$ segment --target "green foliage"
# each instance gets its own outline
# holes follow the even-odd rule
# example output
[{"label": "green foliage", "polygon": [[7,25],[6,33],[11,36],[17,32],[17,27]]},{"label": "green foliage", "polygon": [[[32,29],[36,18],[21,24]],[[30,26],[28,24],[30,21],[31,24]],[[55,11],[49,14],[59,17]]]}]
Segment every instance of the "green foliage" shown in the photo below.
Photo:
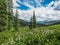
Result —
[{"label": "green foliage", "polygon": [[6,11],[7,13],[6,6],[5,2],[2,2],[1,0],[0,5],[0,31],[5,30],[7,30],[7,21],[8,17]]},{"label": "green foliage", "polygon": [[37,27],[36,26],[36,19],[35,12],[33,12],[33,28]]},{"label": "green foliage", "polygon": [[8,17],[8,30],[12,30],[13,26],[13,20],[14,22],[13,17],[14,19],[13,15],[9,14]]},{"label": "green foliage", "polygon": [[[1,36],[0,37],[1,41],[0,39],[0,45],[3,45],[1,44],[6,45],[60,45],[60,31],[56,30],[52,29],[54,30],[49,29],[52,27],[50,25],[49,28],[45,29],[46,27],[43,28],[46,30],[42,30],[43,27],[40,27],[39,31],[38,28],[37,28],[33,30],[31,30],[27,27],[20,27],[20,30],[18,31],[13,32],[11,31],[5,31],[0,33]],[[54,26],[57,27],[58,25]],[[54,28],[53,25],[52,28]],[[48,27],[48,26],[47,25],[47,27]],[[59,27],[60,27],[60,26],[59,26]]]},{"label": "green foliage", "polygon": [[8,9],[7,7],[8,17],[8,30],[12,30],[13,28],[13,20],[14,22],[13,18],[14,19],[13,15],[13,11],[12,6],[13,8],[12,0],[10,1],[11,2],[7,1],[7,5]]},{"label": "green foliage", "polygon": [[[6,31],[0,32],[0,45],[60,45],[60,24],[59,25],[53,25],[53,26],[44,26],[44,27],[35,28],[36,27],[36,17],[35,17],[35,13],[33,14],[33,17],[31,19],[30,25],[29,28],[28,27],[21,27],[19,28],[19,26],[20,24],[19,24],[18,13],[16,9],[16,14],[15,17],[13,15],[8,15],[6,14],[6,7],[3,4],[5,4],[5,3],[3,3],[0,5],[0,8],[1,10],[0,10],[0,31],[2,31],[2,30],[6,30]],[[15,30],[18,30],[18,31],[9,31],[7,30],[7,23],[9,28],[10,29],[12,30],[13,27],[12,27],[12,23],[14,26],[15,27]],[[14,17],[14,22],[12,22]],[[35,28],[35,29],[32,29],[32,28]],[[31,31],[30,29],[32,29]],[[31,28],[29,29],[29,28]],[[2,0],[1,0],[2,1]],[[8,19],[8,20],[7,20]],[[23,22],[23,21],[22,21]],[[7,22],[8,22],[8,23]],[[12,27],[12,28],[11,28]]]},{"label": "green foliage", "polygon": [[29,29],[32,29],[33,27],[33,26],[32,23],[33,25],[32,21],[33,21],[31,17],[30,20]]},{"label": "green foliage", "polygon": [[35,12],[33,10],[33,15],[30,19],[29,29],[36,28],[36,19]]},{"label": "green foliage", "polygon": [[19,17],[18,12],[16,9],[15,21],[14,20],[15,24],[15,30],[18,30],[19,28],[19,22],[18,15]]}]

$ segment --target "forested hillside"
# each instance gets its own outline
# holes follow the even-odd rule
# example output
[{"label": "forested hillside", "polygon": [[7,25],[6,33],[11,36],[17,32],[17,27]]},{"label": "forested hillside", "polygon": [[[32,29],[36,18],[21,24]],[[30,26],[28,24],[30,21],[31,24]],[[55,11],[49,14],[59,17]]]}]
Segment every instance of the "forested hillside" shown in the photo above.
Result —
[{"label": "forested hillside", "polygon": [[[10,12],[10,9],[8,9],[7,2],[6,0],[0,0],[0,31],[9,30],[13,29],[14,25],[17,23],[18,24],[16,21],[20,21],[19,20],[17,16],[18,15],[17,13],[14,17]],[[15,23],[15,22],[16,22],[16,23]]]}]

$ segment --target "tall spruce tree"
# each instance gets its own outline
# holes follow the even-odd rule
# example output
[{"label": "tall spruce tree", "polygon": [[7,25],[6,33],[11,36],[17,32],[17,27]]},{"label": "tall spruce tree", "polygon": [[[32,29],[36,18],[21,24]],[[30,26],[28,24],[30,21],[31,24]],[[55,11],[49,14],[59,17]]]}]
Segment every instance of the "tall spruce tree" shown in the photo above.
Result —
[{"label": "tall spruce tree", "polygon": [[8,17],[8,30],[12,30],[13,28],[13,8],[12,10],[13,5],[12,0],[8,0],[7,3],[7,5],[8,9],[7,7]]},{"label": "tall spruce tree", "polygon": [[32,29],[33,27],[33,20],[31,16],[30,20],[29,29]]},{"label": "tall spruce tree", "polygon": [[36,26],[36,20],[35,11],[33,11],[33,28],[37,27]]},{"label": "tall spruce tree", "polygon": [[29,29],[30,27],[30,29],[35,28],[36,28],[36,20],[35,11],[33,11],[33,15],[30,19]]},{"label": "tall spruce tree", "polygon": [[13,26],[13,15],[9,14],[8,15],[8,30],[12,30]]},{"label": "tall spruce tree", "polygon": [[0,0],[0,31],[7,30],[7,24],[8,22],[7,23],[8,19],[7,21],[8,17],[6,7],[6,0]]},{"label": "tall spruce tree", "polygon": [[19,21],[18,16],[19,18],[18,11],[16,10],[15,20],[14,24],[15,22],[15,29],[16,31],[19,30]]}]

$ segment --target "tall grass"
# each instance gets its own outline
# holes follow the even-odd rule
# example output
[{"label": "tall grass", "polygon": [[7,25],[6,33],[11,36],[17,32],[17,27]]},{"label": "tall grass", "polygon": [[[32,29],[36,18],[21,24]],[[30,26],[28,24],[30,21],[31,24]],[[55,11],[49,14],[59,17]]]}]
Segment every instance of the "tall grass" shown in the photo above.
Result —
[{"label": "tall grass", "polygon": [[32,30],[28,29],[28,27],[22,28],[24,27],[20,27],[20,30],[18,31],[8,31],[0,32],[0,45],[60,45],[60,31],[57,31],[60,29],[58,25],[54,26],[56,25],[52,26],[50,26],[37,28]]}]

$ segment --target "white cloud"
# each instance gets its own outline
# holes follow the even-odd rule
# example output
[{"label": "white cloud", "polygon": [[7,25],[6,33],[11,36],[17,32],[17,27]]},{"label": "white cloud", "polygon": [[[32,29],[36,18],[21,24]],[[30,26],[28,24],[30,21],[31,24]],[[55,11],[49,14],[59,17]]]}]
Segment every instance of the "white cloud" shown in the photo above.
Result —
[{"label": "white cloud", "polygon": [[[35,8],[29,4],[28,3],[24,3],[20,2],[22,4],[27,6],[31,8],[30,10],[18,10],[19,12],[19,16],[20,14],[19,18],[29,20],[30,18],[33,14],[33,10],[35,10],[35,12],[37,20],[38,21],[51,20],[60,20],[60,11],[57,11],[53,9],[60,3],[55,2],[51,1],[53,2],[49,3],[47,7],[41,7]],[[55,6],[52,10],[51,5],[52,5],[54,4]],[[14,9],[14,13],[15,11],[17,9]],[[16,4],[15,2],[14,5]],[[14,0],[14,1],[15,1],[16,0]],[[18,0],[18,1],[19,1],[20,0]],[[29,0],[27,0],[27,1],[28,1]],[[39,3],[39,5],[40,5],[40,4]]]},{"label": "white cloud", "polygon": [[41,6],[43,6],[39,3],[43,1],[41,0],[35,0],[35,1],[38,7],[39,6],[40,7]]},{"label": "white cloud", "polygon": [[60,1],[56,2],[53,4],[55,5],[54,9],[59,10],[60,10]]},{"label": "white cloud", "polygon": [[13,2],[13,7],[15,8],[19,6],[21,6],[15,2],[18,0],[12,0]]},{"label": "white cloud", "polygon": [[28,3],[30,1],[26,0],[23,2],[22,2],[19,0],[17,0],[18,2],[30,8],[34,8],[34,6],[33,6]]},{"label": "white cloud", "polygon": [[51,2],[46,6],[49,8],[51,8],[52,4],[53,6],[55,2],[53,1]]},{"label": "white cloud", "polygon": [[60,10],[60,0],[56,1],[54,3],[54,1],[48,4],[50,5],[47,6],[50,6],[50,9],[52,4],[53,5],[55,6],[53,8],[52,6],[53,10],[54,8],[58,9],[59,8]]},{"label": "white cloud", "polygon": [[36,14],[37,21],[42,21],[50,19],[53,20],[60,20],[60,11],[56,11],[52,9],[50,9],[43,7],[39,7],[41,8],[37,8],[29,10],[24,11],[20,10],[19,9],[20,18],[23,17],[23,19],[27,19],[25,20],[29,19],[30,19],[30,18],[33,14],[33,10],[35,10],[35,14]]},{"label": "white cloud", "polygon": [[[43,6],[40,4],[40,2],[43,2],[44,0],[23,0],[23,2],[21,2],[20,0],[17,0],[17,2],[19,2],[19,3],[24,5],[32,9],[32,8],[36,8],[34,7],[34,4],[35,6],[40,7],[40,6]],[[34,3],[34,2],[36,2]],[[37,3],[35,4],[35,3]]]}]

